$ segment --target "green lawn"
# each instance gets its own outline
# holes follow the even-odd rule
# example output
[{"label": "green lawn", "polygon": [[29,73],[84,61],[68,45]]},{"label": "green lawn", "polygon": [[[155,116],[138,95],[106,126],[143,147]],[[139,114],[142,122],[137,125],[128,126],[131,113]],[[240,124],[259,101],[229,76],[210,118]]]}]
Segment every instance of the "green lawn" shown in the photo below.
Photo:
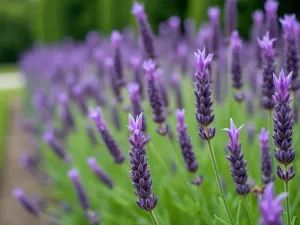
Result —
[{"label": "green lawn", "polygon": [[6,64],[0,63],[0,74],[3,73],[9,73],[16,72],[18,69],[16,64],[12,63],[4,63]]}]

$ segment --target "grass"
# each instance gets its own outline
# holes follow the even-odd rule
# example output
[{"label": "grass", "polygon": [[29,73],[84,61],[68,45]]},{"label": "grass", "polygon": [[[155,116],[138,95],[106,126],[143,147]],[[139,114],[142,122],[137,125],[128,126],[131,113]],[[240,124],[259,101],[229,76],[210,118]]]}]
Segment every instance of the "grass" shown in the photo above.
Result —
[{"label": "grass", "polygon": [[13,73],[18,71],[17,65],[14,63],[0,63],[0,76],[2,72],[3,73]]}]

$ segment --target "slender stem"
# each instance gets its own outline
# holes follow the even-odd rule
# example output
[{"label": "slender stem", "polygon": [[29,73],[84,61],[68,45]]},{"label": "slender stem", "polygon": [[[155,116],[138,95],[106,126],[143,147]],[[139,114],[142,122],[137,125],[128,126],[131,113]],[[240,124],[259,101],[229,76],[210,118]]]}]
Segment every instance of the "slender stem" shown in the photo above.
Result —
[{"label": "slender stem", "polygon": [[[290,225],[291,223],[290,207],[289,200],[289,188],[288,181],[284,181],[284,190],[287,194],[287,197],[285,199],[286,212],[287,216],[287,225]],[[285,165],[285,171],[289,170],[288,169],[287,165],[286,167]]]},{"label": "slender stem", "polygon": [[[235,223],[231,214],[227,201],[225,197],[225,194],[222,186],[218,169],[215,157],[213,148],[210,140],[207,140],[209,147],[209,152],[213,167],[215,175],[217,180],[221,195],[223,201],[226,209],[227,214],[231,224],[234,225],[235,225]],[[208,133],[207,131],[207,127],[206,129],[206,133]]]},{"label": "slender stem", "polygon": [[250,209],[249,202],[246,194],[244,197],[245,203],[247,210],[248,215],[251,223],[251,225],[254,225],[254,221],[253,216]]},{"label": "slender stem", "polygon": [[152,209],[151,211],[149,211],[150,216],[154,225],[159,225],[158,221],[157,220],[153,211]]}]

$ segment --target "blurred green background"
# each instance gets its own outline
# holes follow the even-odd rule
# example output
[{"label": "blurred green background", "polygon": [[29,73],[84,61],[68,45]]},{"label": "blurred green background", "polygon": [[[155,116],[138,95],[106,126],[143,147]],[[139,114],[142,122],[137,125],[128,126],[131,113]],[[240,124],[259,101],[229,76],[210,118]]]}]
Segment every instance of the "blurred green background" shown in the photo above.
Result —
[{"label": "blurred green background", "polygon": [[[135,22],[133,17],[130,12],[133,0],[0,0],[0,64],[15,62],[18,58],[19,53],[27,49],[35,42],[49,43],[60,40],[66,36],[71,36],[78,40],[83,39],[89,30],[97,30],[107,35],[112,29],[121,29],[129,25],[135,26]],[[198,25],[204,20],[208,18],[206,12],[208,6],[217,5],[223,7],[225,0],[139,0],[145,3],[146,8],[152,27],[156,30],[158,24],[172,15],[178,15],[182,18],[193,17]],[[251,13],[257,8],[262,8],[265,0],[239,0],[238,6],[239,10],[239,29],[243,36],[247,37],[249,28],[251,25]],[[298,14],[300,3],[296,0],[280,0],[280,16],[285,12],[289,13],[294,12]]]}]

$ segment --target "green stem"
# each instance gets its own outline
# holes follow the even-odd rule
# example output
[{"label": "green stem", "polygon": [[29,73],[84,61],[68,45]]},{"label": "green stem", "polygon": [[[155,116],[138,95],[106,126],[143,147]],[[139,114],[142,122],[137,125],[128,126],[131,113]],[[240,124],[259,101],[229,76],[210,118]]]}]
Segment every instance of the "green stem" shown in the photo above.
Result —
[{"label": "green stem", "polygon": [[247,210],[248,215],[251,223],[251,225],[254,225],[254,221],[253,216],[250,209],[249,202],[246,194],[244,197],[245,203]]},{"label": "green stem", "polygon": [[[289,200],[289,188],[288,181],[284,181],[284,190],[287,194],[287,197],[285,199],[286,212],[287,216],[287,225],[290,225],[291,223],[290,207]],[[285,171],[289,170],[288,169],[287,165],[286,167],[285,165]]]},{"label": "green stem", "polygon": [[153,211],[152,209],[150,212],[149,210],[149,213],[153,223],[153,225],[159,225],[158,221],[157,220]]},{"label": "green stem", "polygon": [[[221,195],[222,199],[226,209],[227,214],[231,224],[234,225],[235,225],[235,223],[231,214],[227,201],[225,197],[225,194],[222,186],[218,169],[215,157],[213,148],[210,140],[207,140],[209,147],[209,152],[213,167],[215,175],[217,180]],[[206,132],[208,135],[207,129],[206,127]]]}]

